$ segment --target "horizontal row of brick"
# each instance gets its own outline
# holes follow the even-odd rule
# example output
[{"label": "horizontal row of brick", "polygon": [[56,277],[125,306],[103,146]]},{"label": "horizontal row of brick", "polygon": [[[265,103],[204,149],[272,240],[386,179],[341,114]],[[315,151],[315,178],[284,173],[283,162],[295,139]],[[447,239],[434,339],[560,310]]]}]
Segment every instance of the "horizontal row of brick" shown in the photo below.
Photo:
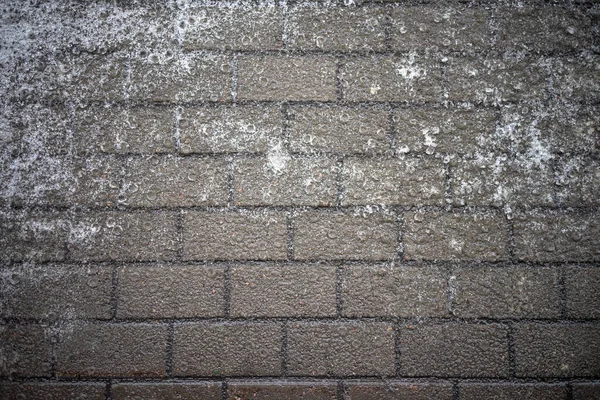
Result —
[{"label": "horizontal row of brick", "polygon": [[6,361],[0,368],[3,375],[24,376],[51,376],[53,347],[54,347],[56,375],[60,377],[103,377],[135,376],[139,377],[186,376],[275,376],[286,373],[290,376],[364,376],[511,377],[511,353],[514,353],[514,371],[517,377],[597,377],[600,373],[600,326],[591,324],[533,323],[517,323],[511,327],[501,324],[444,323],[438,324],[421,323],[410,325],[402,323],[397,327],[390,323],[361,321],[357,322],[291,322],[286,325],[282,323],[193,323],[175,324],[172,329],[172,349],[167,348],[169,326],[165,324],[87,324],[75,323],[58,329],[58,342],[52,346],[53,334],[39,325],[21,325],[0,326],[1,345]]},{"label": "horizontal row of brick", "polygon": [[510,318],[551,319],[555,318],[600,319],[600,296],[596,290],[600,284],[600,268],[596,266],[534,267],[510,266],[448,268],[435,266],[397,267],[374,265],[349,265],[345,266],[300,264],[294,265],[268,263],[252,265],[163,265],[139,264],[115,267],[100,265],[77,266],[59,265],[5,267],[2,271],[1,289],[4,297],[0,302],[0,316],[7,318],[41,319],[80,318],[111,319],[114,315],[119,319],[216,318],[290,317],[295,318],[371,317]]},{"label": "horizontal row of brick", "polygon": [[[600,225],[597,212],[519,213],[509,222],[504,214],[494,211],[469,213],[453,212],[406,212],[399,215],[370,208],[345,211],[336,210],[280,211],[265,209],[168,212],[96,212],[73,214],[56,212],[2,213],[0,220],[0,245],[4,250],[0,255],[3,261],[35,260],[42,261],[82,260],[87,261],[115,261],[176,260],[181,256],[183,260],[284,260],[289,258],[297,260],[393,260],[401,254],[404,260],[468,260],[499,261],[511,259],[512,250],[516,260],[533,261],[596,261],[600,259]],[[178,219],[182,219],[182,232],[178,228]],[[511,225],[515,237],[508,238]]]}]

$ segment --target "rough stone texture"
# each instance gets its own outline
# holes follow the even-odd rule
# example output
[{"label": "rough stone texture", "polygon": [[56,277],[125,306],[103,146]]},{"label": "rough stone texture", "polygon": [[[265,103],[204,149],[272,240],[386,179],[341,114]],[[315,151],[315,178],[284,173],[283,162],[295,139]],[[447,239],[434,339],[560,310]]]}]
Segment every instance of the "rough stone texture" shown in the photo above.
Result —
[{"label": "rough stone texture", "polygon": [[534,384],[512,384],[500,383],[496,384],[490,383],[483,384],[471,383],[467,383],[459,385],[460,398],[467,400],[486,399],[509,400],[513,399],[534,400],[542,399],[553,400],[561,400],[566,398],[566,388],[562,385]]},{"label": "rough stone texture", "polygon": [[597,356],[600,352],[600,328],[595,325],[573,324],[574,325],[523,323],[516,327],[514,338],[514,345],[516,357],[516,374],[520,377],[595,377],[600,373],[600,360]]},{"label": "rough stone texture", "polygon": [[336,268],[329,265],[240,265],[231,267],[231,308],[230,312],[233,317],[271,317],[302,316],[323,317],[336,315]]},{"label": "rough stone texture", "polygon": [[350,383],[348,391],[348,400],[368,400],[372,399],[389,400],[401,399],[412,400],[426,400],[430,399],[449,400],[453,399],[452,388],[450,384],[440,383],[424,384],[415,382],[407,383],[398,383],[393,381],[386,385],[378,383],[363,382],[355,383]]},{"label": "rough stone texture", "polygon": [[293,375],[340,376],[359,375],[388,376],[394,374],[394,333],[391,325],[384,323],[294,323],[289,326],[287,343],[288,349],[288,374]]},{"label": "rough stone texture", "polygon": [[28,324],[20,324],[4,325],[0,325],[0,353],[1,357],[0,370],[0,376],[5,377],[47,377],[51,376],[52,348],[51,335],[49,331],[38,325]]},{"label": "rough stone texture", "polygon": [[280,324],[270,323],[200,323],[192,324],[176,325],[174,331],[173,358],[173,373],[177,376],[272,376],[281,374],[281,354],[282,328]]},{"label": "rough stone texture", "polygon": [[113,400],[156,400],[167,399],[190,400],[198,399],[217,400],[221,400],[221,383],[216,382],[198,383],[187,383],[180,382],[176,383],[125,383],[113,384],[111,390]]},{"label": "rough stone texture", "polygon": [[581,57],[563,57],[552,60],[551,69],[551,74],[553,79],[552,88],[559,99],[569,101],[594,103],[600,99],[600,71],[598,68],[599,57],[596,55],[585,55]]},{"label": "rough stone texture", "polygon": [[0,383],[0,384],[0,399],[5,400],[20,400],[24,399],[31,400],[60,400],[64,399],[83,400],[105,400],[105,384],[101,383],[52,383],[48,382],[30,383]]},{"label": "rough stone texture", "polygon": [[400,334],[400,362],[403,375],[416,376],[471,377],[509,377],[508,340],[508,329],[501,325],[484,325],[449,323],[431,325],[422,324],[402,326]]},{"label": "rough stone texture", "polygon": [[572,318],[600,318],[600,293],[598,289],[600,286],[600,269],[596,266],[567,266],[564,270],[564,278],[566,301],[566,307],[568,316]]},{"label": "rough stone texture", "polygon": [[265,400],[293,399],[318,400],[333,400],[337,399],[337,385],[334,383],[321,384],[313,382],[287,382],[257,383],[250,381],[247,382],[241,381],[239,382],[230,382],[228,385],[228,395],[230,399],[235,400],[252,400],[250,399]]},{"label": "rough stone texture", "polygon": [[596,206],[600,205],[600,200],[596,193],[600,193],[600,160],[596,158],[592,159],[588,158],[584,159],[570,157],[559,160],[555,168],[555,184],[558,186],[557,191],[557,201],[562,205],[569,207],[577,207]]},{"label": "rough stone texture", "polygon": [[600,399],[600,383],[574,383],[572,388],[573,396],[573,400],[595,400]]}]

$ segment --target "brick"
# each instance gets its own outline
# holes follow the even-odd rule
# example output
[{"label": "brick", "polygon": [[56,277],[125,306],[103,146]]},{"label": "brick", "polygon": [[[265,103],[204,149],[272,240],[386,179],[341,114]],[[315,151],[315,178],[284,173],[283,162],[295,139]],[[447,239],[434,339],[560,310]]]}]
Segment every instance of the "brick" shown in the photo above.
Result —
[{"label": "brick", "polygon": [[96,261],[119,260],[169,260],[175,258],[176,248],[176,215],[162,212],[145,213],[100,212],[78,216],[73,223],[69,237],[68,247],[70,252],[70,257],[76,260],[92,260]]},{"label": "brick", "polygon": [[167,331],[166,325],[134,324],[80,324],[73,326],[72,330],[61,331],[56,350],[56,372],[58,376],[91,377],[126,376],[149,377],[159,377],[165,375],[165,362]]},{"label": "brick", "polygon": [[357,153],[380,154],[389,150],[387,134],[388,128],[388,111],[381,107],[360,107],[356,108],[330,105],[318,106],[307,105],[305,106],[291,106],[288,111],[289,119],[289,145],[292,152],[309,153],[325,153],[329,152],[346,154]]},{"label": "brick", "polygon": [[494,138],[497,112],[491,109],[455,109],[435,108],[421,108],[399,108],[394,110],[393,117],[394,129],[396,133],[395,140],[396,151],[401,154],[413,152],[431,154],[439,153],[462,154],[472,154],[485,151],[503,150],[503,146]]},{"label": "brick", "polygon": [[238,205],[330,205],[336,202],[337,194],[337,168],[335,159],[310,157],[292,157],[284,150],[267,153],[267,157],[253,158],[240,158],[235,161],[234,172],[234,203]]},{"label": "brick", "polygon": [[175,325],[174,333],[173,356],[173,373],[177,376],[273,376],[281,373],[281,353],[282,329],[279,324],[251,323],[238,324],[230,323],[200,323],[196,324]]},{"label": "brick", "polygon": [[125,383],[113,384],[111,389],[112,399],[117,400],[153,400],[168,399],[191,400],[196,399],[217,400],[221,400],[221,383],[217,382],[190,383],[184,382],[179,382],[175,383]]},{"label": "brick", "polygon": [[398,233],[394,217],[378,213],[360,215],[341,212],[331,212],[309,211],[296,216],[294,223],[294,236],[293,241],[294,255],[295,259],[355,259],[378,260],[390,259],[395,258]]},{"label": "brick", "polygon": [[74,147],[77,152],[86,153],[100,153],[120,154],[133,153],[137,154],[170,153],[176,149],[173,136],[173,112],[167,109],[155,107],[143,107],[127,108],[115,107],[105,108],[89,107],[76,112],[76,125],[73,136]]},{"label": "brick", "polygon": [[2,363],[0,363],[0,376],[9,377],[49,377],[51,373],[52,351],[52,347],[51,338],[49,334],[42,326],[30,324],[19,324],[15,325],[0,325],[0,354],[2,354]]},{"label": "brick", "polygon": [[596,400],[600,399],[600,383],[573,383],[572,388],[573,395],[572,396],[573,400]]},{"label": "brick", "polygon": [[448,99],[454,101],[463,101],[475,103],[496,104],[526,100],[542,100],[548,97],[545,90],[546,80],[539,60],[525,58],[520,60],[485,58],[453,58],[447,62],[446,76],[448,80]]},{"label": "brick", "polygon": [[514,343],[517,377],[588,377],[597,376],[600,372],[600,360],[597,356],[600,352],[600,327],[591,325],[575,325],[523,323],[517,326],[514,335]]},{"label": "brick", "polygon": [[233,317],[298,317],[302,316],[323,317],[336,315],[336,270],[335,266],[307,265],[239,265],[231,267],[231,308],[230,312]]},{"label": "brick", "polygon": [[600,269],[595,266],[566,266],[564,272],[564,279],[567,315],[571,318],[600,318],[600,293],[597,291],[600,286]]},{"label": "brick", "polygon": [[550,132],[549,139],[553,151],[559,153],[598,153],[600,150],[600,118],[595,107],[591,106],[574,106],[572,109],[565,111],[564,107],[557,110],[541,124],[541,129]]},{"label": "brick", "polygon": [[41,266],[21,265],[3,271],[3,287],[2,291],[4,295],[0,314],[7,317],[45,319],[101,318],[106,319],[111,317],[112,268],[97,266],[82,267],[59,265],[47,265]]},{"label": "brick", "polygon": [[411,400],[426,400],[430,399],[449,400],[453,399],[452,386],[446,383],[421,383],[417,382],[401,383],[392,381],[388,384],[372,383],[368,382],[350,383],[348,390],[348,400],[369,400],[373,399],[388,400],[402,399]]},{"label": "brick", "polygon": [[31,158],[33,154],[54,156],[69,153],[70,136],[73,134],[70,125],[71,119],[70,113],[66,108],[58,106],[45,106],[37,104],[31,104],[15,110],[8,117],[7,123],[15,132],[19,139],[20,152],[28,154]]},{"label": "brick", "polygon": [[495,261],[505,259],[507,255],[507,223],[501,214],[494,212],[483,214],[468,214],[429,212],[410,212],[405,214],[403,238],[404,244],[404,255],[407,260],[421,259],[436,260],[484,260]]},{"label": "brick", "polygon": [[515,255],[519,260],[534,261],[591,261],[600,259],[600,224],[596,215],[592,213],[577,214],[573,213],[551,214],[532,213],[528,214],[521,213],[516,216],[514,222],[514,229]]},{"label": "brick", "polygon": [[555,166],[555,180],[557,187],[557,200],[561,205],[578,207],[595,206],[600,205],[600,200],[597,195],[600,191],[600,159],[577,157],[566,157],[558,160]]},{"label": "brick", "polygon": [[385,36],[385,9],[381,7],[337,7],[317,6],[309,4],[292,7],[287,14],[288,21],[286,27],[287,39],[290,47],[305,50],[354,51],[386,51]]},{"label": "brick", "polygon": [[241,100],[272,100],[305,101],[309,100],[322,101],[336,100],[336,63],[334,58],[329,56],[252,56],[248,55],[238,57],[237,69],[238,73],[237,82],[237,98]]},{"label": "brick", "polygon": [[452,278],[453,306],[453,314],[459,317],[473,318],[560,318],[560,299],[559,274],[556,268],[534,267],[478,267],[462,267],[454,273]]},{"label": "brick", "polygon": [[159,157],[155,156],[148,158],[131,158],[127,160],[123,184],[124,188],[125,204],[136,207],[154,207],[158,206],[177,207],[226,205],[228,200],[228,164],[225,158],[189,158]]},{"label": "brick", "polygon": [[379,159],[375,160],[360,158],[346,158],[344,161],[342,174],[345,187],[344,203],[353,205],[360,204],[413,205],[440,205],[444,203],[446,169],[441,160],[409,158],[400,159],[394,158]]},{"label": "brick", "polygon": [[526,162],[533,164],[543,164],[549,162],[553,157],[553,144],[552,133],[555,128],[553,126],[557,124],[549,118],[549,112],[545,106],[533,103],[524,103],[520,104],[507,104],[502,106],[496,129],[491,138],[492,141],[501,144],[500,151],[504,153],[512,153],[517,157],[521,157]]},{"label": "brick", "polygon": [[286,214],[281,211],[259,211],[222,212],[218,213],[204,212],[188,212],[183,215],[183,235],[184,239],[183,254],[184,259],[215,260],[227,259],[232,260],[278,260],[287,258],[287,221]]},{"label": "brick", "polygon": [[118,283],[118,295],[117,318],[172,318],[213,317],[222,316],[224,312],[225,271],[223,267],[213,266],[131,265],[119,268]]},{"label": "brick", "polygon": [[224,50],[274,50],[283,48],[282,35],[282,12],[280,7],[269,5],[255,7],[249,6],[218,6],[188,6],[177,17],[175,22],[177,31],[182,38],[182,45],[185,50],[213,49]]},{"label": "brick", "polygon": [[15,400],[19,399],[38,400],[58,400],[67,399],[88,400],[105,400],[105,389],[106,385],[102,383],[56,383],[42,382],[20,383],[6,383],[4,382],[0,384],[0,399],[5,400]]},{"label": "brick", "polygon": [[401,369],[402,375],[415,376],[470,377],[508,377],[509,371],[508,348],[508,329],[501,325],[482,325],[459,323],[446,323],[433,325],[411,325],[401,328],[400,339]]},{"label": "brick", "polygon": [[487,11],[481,8],[466,8],[462,7],[448,8],[426,6],[424,7],[395,7],[391,13],[391,43],[392,49],[401,51],[418,50],[440,50],[445,52],[454,51],[470,52],[483,50],[487,47],[488,39],[488,24],[489,16]]},{"label": "brick", "polygon": [[344,99],[350,101],[417,101],[434,102],[439,100],[442,94],[441,77],[441,68],[432,58],[418,56],[412,53],[404,57],[375,56],[369,57],[359,57],[350,59],[342,66],[341,77]]},{"label": "brick", "polygon": [[288,374],[293,375],[342,376],[358,375],[389,376],[394,374],[394,334],[391,325],[384,323],[359,322],[361,323],[294,323],[288,327]]},{"label": "brick", "polygon": [[585,102],[592,104],[597,103],[600,98],[600,71],[597,66],[600,61],[598,56],[587,55],[580,57],[571,57],[555,58],[550,61],[550,72],[552,79],[552,91],[557,98],[564,101]]},{"label": "brick", "polygon": [[299,398],[309,400],[332,400],[337,399],[337,385],[334,383],[306,382],[288,382],[256,383],[251,381],[245,382],[241,381],[239,382],[230,382],[228,385],[228,395],[230,399],[237,400],[248,400],[252,399],[261,400],[271,400]]},{"label": "brick", "polygon": [[184,108],[178,121],[180,144],[180,151],[185,154],[194,153],[223,153],[248,152],[265,153],[277,143],[282,134],[282,115],[279,109],[275,107],[264,107],[242,106],[230,107],[220,106],[222,107]]},{"label": "brick", "polygon": [[139,55],[131,61],[130,98],[137,101],[172,102],[207,101],[222,102],[231,100],[230,86],[231,78],[231,71],[230,58],[222,55],[199,53],[193,53],[175,54],[168,51],[163,54],[159,52],[149,54]]},{"label": "brick", "polygon": [[484,384],[476,383],[465,383],[459,385],[460,398],[466,400],[485,399],[510,400],[514,399],[533,400],[543,399],[552,400],[562,400],[566,398],[566,387],[562,385],[542,384],[524,384],[502,383],[488,383]]},{"label": "brick", "polygon": [[447,284],[446,269],[434,267],[407,267],[397,268],[386,266],[344,266],[344,279],[342,287],[342,293],[343,315],[350,317],[427,317],[442,317],[448,315]]}]

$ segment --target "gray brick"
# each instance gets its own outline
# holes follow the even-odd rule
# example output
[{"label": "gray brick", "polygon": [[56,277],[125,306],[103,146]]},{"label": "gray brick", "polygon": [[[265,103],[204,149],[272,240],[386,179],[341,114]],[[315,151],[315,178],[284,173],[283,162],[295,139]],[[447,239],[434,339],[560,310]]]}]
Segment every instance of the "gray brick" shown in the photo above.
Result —
[{"label": "gray brick", "polygon": [[231,268],[231,316],[236,317],[277,317],[304,316],[323,317],[336,315],[336,268],[332,266],[310,265],[238,265]]},{"label": "gray brick", "polygon": [[331,7],[306,4],[290,8],[287,14],[288,19],[286,28],[286,32],[290,47],[305,50],[355,51],[359,50],[368,51],[386,51],[385,38],[385,9],[381,7]]},{"label": "gray brick", "polygon": [[400,336],[401,371],[403,375],[414,376],[473,377],[508,377],[509,371],[508,346],[508,329],[500,325],[482,325],[459,323],[447,323],[432,325],[411,325],[402,328]]},{"label": "gray brick", "polygon": [[453,260],[488,260],[493,261],[505,259],[507,255],[507,222],[501,214],[494,212],[483,214],[468,214],[429,212],[410,212],[405,214],[403,238],[404,244],[404,255],[406,259]]},{"label": "gray brick", "polygon": [[175,258],[176,248],[176,215],[172,214],[159,212],[145,213],[100,212],[78,216],[73,223],[69,237],[69,245],[70,257],[77,260],[92,260],[96,261],[117,260],[167,260]]},{"label": "gray brick", "polygon": [[514,336],[516,360],[516,373],[518,377],[572,377],[597,376],[600,372],[600,360],[597,355],[600,354],[600,327],[591,325],[573,325],[524,323],[517,326]]},{"label": "gray brick", "polygon": [[394,217],[378,213],[360,215],[340,212],[328,212],[310,211],[298,215],[294,221],[294,236],[293,240],[294,254],[295,259],[358,259],[377,260],[390,259],[395,258],[398,233]]},{"label": "gray brick", "polygon": [[42,326],[29,324],[19,324],[17,325],[0,325],[0,354],[2,354],[2,361],[0,364],[0,376],[9,377],[49,377],[51,373],[52,351],[51,336]]},{"label": "gray brick", "polygon": [[166,325],[134,324],[81,324],[60,332],[60,339],[56,349],[56,372],[58,376],[93,377],[120,376],[155,377],[164,376],[167,333]]},{"label": "gray brick", "polygon": [[320,400],[333,400],[337,399],[337,385],[333,383],[309,382],[280,382],[258,383],[250,381],[247,382],[242,381],[238,382],[230,382],[228,385],[228,394],[230,399],[237,400],[268,400],[291,399]]},{"label": "gray brick", "polygon": [[285,259],[287,255],[287,221],[286,214],[280,211],[259,211],[223,212],[219,213],[201,212],[188,212],[183,215],[183,235],[184,239],[183,254],[184,259],[198,259],[202,260],[227,259],[231,260],[240,259],[250,260]]},{"label": "gray brick", "polygon": [[3,300],[0,314],[10,317],[44,319],[102,318],[107,319],[111,317],[111,306],[112,268],[99,266],[89,266],[81,268],[75,266],[53,265],[35,266],[24,265],[4,270],[2,274],[2,285]]},{"label": "gray brick", "polygon": [[433,154],[437,153],[470,154],[486,151],[504,150],[501,144],[496,141],[494,136],[497,113],[491,109],[452,109],[438,108],[434,109],[422,108],[399,108],[394,111],[393,116],[394,129],[396,133],[395,142],[396,151],[402,154],[411,152]]},{"label": "gray brick", "polygon": [[119,282],[117,316],[121,318],[173,318],[210,317],[223,316],[225,307],[224,301],[225,281],[224,267],[210,266],[132,265],[119,268],[118,284]]},{"label": "gray brick", "polygon": [[204,101],[227,101],[231,100],[230,88],[231,74],[230,58],[222,55],[199,53],[193,53],[175,54],[168,51],[163,54],[159,52],[137,57],[132,60],[131,69],[130,95],[133,100],[142,100],[159,102]]},{"label": "gray brick", "polygon": [[0,384],[0,399],[5,400],[20,400],[24,399],[31,400],[61,400],[65,399],[88,400],[105,400],[105,383],[58,383],[42,382],[20,383],[6,383],[4,382]]},{"label": "gray brick", "polygon": [[434,267],[404,267],[398,268],[386,266],[358,266],[344,266],[344,280],[342,288],[343,314],[349,317],[375,317],[379,316],[388,317],[392,316],[397,317],[442,317],[448,315],[447,280],[445,269]]},{"label": "gray brick", "polygon": [[313,153],[325,152],[346,153],[364,153],[375,154],[384,153],[389,150],[388,140],[386,134],[388,129],[387,125],[388,111],[380,107],[363,107],[355,108],[339,106],[291,106],[288,112],[290,119],[289,124],[290,148],[292,152]]},{"label": "gray brick", "polygon": [[294,323],[288,327],[288,374],[293,375],[311,375],[322,376],[326,375],[341,376],[359,375],[364,376],[389,376],[394,374],[394,334],[391,324],[381,323],[359,322],[361,323]]},{"label": "gray brick", "polygon": [[66,108],[58,106],[45,106],[37,104],[32,104],[13,111],[8,117],[7,123],[14,130],[14,134],[20,139],[19,144],[21,152],[28,154],[31,158],[32,154],[55,156],[68,153],[72,132],[70,124],[71,118],[70,112]]},{"label": "gray brick", "polygon": [[310,157],[292,157],[284,150],[268,153],[266,157],[254,158],[240,158],[235,161],[234,174],[234,203],[240,205],[330,205],[336,202],[337,192],[337,168],[335,159]]},{"label": "gray brick", "polygon": [[568,108],[557,106],[560,109],[553,110],[552,115],[544,120],[539,129],[550,132],[549,138],[552,151],[559,153],[567,153],[578,152],[587,153],[592,152],[597,154],[600,150],[600,116],[594,106],[573,106]]},{"label": "gray brick", "polygon": [[402,383],[392,381],[388,384],[366,382],[350,383],[348,390],[348,400],[370,400],[374,399],[383,400],[394,400],[398,399],[409,400],[426,400],[430,399],[449,400],[453,399],[452,386],[447,383],[422,383],[418,382]]},{"label": "gray brick", "polygon": [[597,103],[600,98],[600,69],[597,67],[600,62],[600,57],[589,55],[578,57],[568,57],[553,59],[550,64],[552,80],[552,89],[555,96],[561,100],[580,102]]},{"label": "gray brick", "polygon": [[600,260],[600,223],[597,216],[593,213],[589,214],[579,214],[571,213],[559,214],[521,213],[516,216],[514,222],[514,229],[515,255],[519,260],[536,261],[587,261]]},{"label": "gray brick", "polygon": [[441,160],[409,158],[398,159],[394,158],[381,159],[347,158],[344,162],[344,166],[342,175],[345,186],[344,203],[353,205],[360,204],[413,205],[440,205],[444,204],[446,169]]},{"label": "gray brick", "polygon": [[566,307],[568,316],[572,318],[600,318],[600,293],[598,289],[600,286],[600,269],[596,266],[567,266],[564,271],[564,280],[566,300]]},{"label": "gray brick", "polygon": [[125,204],[138,207],[166,206],[171,207],[227,205],[228,199],[228,164],[225,158],[204,158],[200,159],[190,158],[160,157],[154,156],[149,158],[133,158],[128,160],[125,168],[124,185]]},{"label": "gray brick", "polygon": [[442,96],[441,75],[441,68],[434,59],[411,54],[407,56],[398,58],[385,56],[360,57],[351,59],[344,64],[341,71],[341,76],[344,99],[350,101],[424,101],[431,102],[438,101]]},{"label": "gray brick", "polygon": [[336,100],[336,63],[334,58],[329,56],[253,56],[247,55],[238,57],[237,99],[256,100],[275,100],[304,101],[308,100],[325,101]]},{"label": "gray brick", "polygon": [[552,159],[553,145],[552,133],[557,122],[550,120],[547,106],[537,103],[523,103],[519,104],[507,104],[502,106],[499,120],[494,134],[489,138],[492,143],[498,143],[500,152],[515,154],[531,164],[541,164],[546,163]]},{"label": "gray brick", "polygon": [[464,383],[459,386],[460,398],[467,400],[485,399],[508,400],[516,399],[531,400],[562,400],[566,398],[566,387],[562,385],[538,384],[524,384],[502,383]]},{"label": "gray brick", "polygon": [[557,187],[557,196],[558,202],[562,205],[580,207],[600,205],[600,197],[596,194],[600,193],[600,159],[596,159],[585,157],[565,157],[558,160],[555,166],[555,180]]},{"label": "gray brick", "polygon": [[488,44],[488,12],[482,8],[471,8],[457,7],[453,8],[428,6],[419,7],[397,7],[392,10],[391,17],[392,22],[391,29],[391,45],[393,49],[402,51],[413,50],[440,50],[445,52],[452,51],[482,51]]},{"label": "gray brick", "polygon": [[572,396],[573,400],[596,400],[600,399],[600,383],[573,383],[573,387],[572,391],[574,395]]},{"label": "gray brick", "polygon": [[558,318],[560,314],[560,299],[559,274],[556,268],[532,267],[479,267],[464,267],[456,271],[452,278],[452,291],[454,295],[453,312],[457,317],[476,318]]},{"label": "gray brick", "polygon": [[180,152],[185,153],[220,153],[243,152],[266,152],[278,144],[282,134],[282,116],[280,110],[274,107],[235,106],[237,107],[185,108],[178,122],[180,142]]},{"label": "gray brick", "polygon": [[271,5],[257,6],[237,5],[231,6],[187,6],[177,17],[175,22],[177,31],[181,35],[183,48],[187,50],[210,49],[259,50],[274,50],[283,48],[282,35],[282,8]]},{"label": "gray brick", "polygon": [[215,382],[191,383],[179,382],[177,383],[125,383],[113,384],[111,389],[112,399],[117,400],[167,400],[171,399],[186,400],[202,399],[205,400],[221,400],[221,382]]},{"label": "gray brick", "polygon": [[252,323],[237,324],[227,323],[201,323],[195,324],[176,325],[174,333],[173,358],[173,374],[179,376],[273,376],[281,373],[281,355],[282,327],[278,324]]},{"label": "gray brick", "polygon": [[495,104],[525,100],[542,100],[547,98],[545,77],[539,60],[526,58],[521,60],[484,58],[454,58],[448,61],[446,75],[448,82],[448,99],[455,101],[464,101],[476,103]]}]

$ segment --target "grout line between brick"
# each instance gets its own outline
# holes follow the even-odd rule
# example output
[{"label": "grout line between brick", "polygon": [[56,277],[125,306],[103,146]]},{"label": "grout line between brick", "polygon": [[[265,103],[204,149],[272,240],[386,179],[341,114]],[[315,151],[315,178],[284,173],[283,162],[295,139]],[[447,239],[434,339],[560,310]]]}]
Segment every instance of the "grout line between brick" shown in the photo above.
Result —
[{"label": "grout line between brick", "polygon": [[294,241],[294,211],[289,211],[286,215],[286,257],[288,262],[293,261],[295,256],[293,243]]},{"label": "grout line between brick", "polygon": [[112,274],[111,291],[110,300],[111,320],[116,320],[117,318],[118,307],[119,287],[119,265],[114,265],[112,270]]},{"label": "grout line between brick", "polygon": [[176,222],[175,220],[176,228],[176,240],[177,248],[176,252],[175,261],[179,262],[183,262],[184,244],[184,231],[183,227],[184,223],[183,218],[183,209],[176,213]]},{"label": "grout line between brick", "polygon": [[344,175],[344,165],[345,157],[341,156],[336,159],[336,166],[337,172],[335,177],[336,181],[336,207],[340,207],[344,204],[346,193],[345,194]]},{"label": "grout line between brick", "polygon": [[395,349],[394,366],[395,372],[394,377],[398,378],[402,376],[401,351],[401,339],[400,320],[395,321],[393,326],[394,328],[394,351]]},{"label": "grout line between brick", "polygon": [[337,386],[336,390],[337,400],[345,400],[345,384],[343,380],[339,380],[338,382],[337,380]]},{"label": "grout line between brick", "polygon": [[460,398],[460,391],[459,382],[460,381],[456,380],[452,382],[452,399],[455,400],[459,400]]},{"label": "grout line between brick", "polygon": [[343,314],[343,296],[344,274],[344,266],[339,265],[336,270],[336,285],[335,289],[336,301],[336,314],[338,318],[342,318]]},{"label": "grout line between brick", "polygon": [[508,352],[509,370],[509,374],[510,378],[516,378],[516,362],[515,345],[514,340],[515,328],[513,323],[510,322],[507,324],[508,328],[507,338],[508,340]]},{"label": "grout line between brick", "polygon": [[281,326],[282,330],[281,356],[281,377],[287,377],[288,373],[288,324],[285,320]]},{"label": "grout line between brick", "polygon": [[234,155],[227,156],[227,166],[228,170],[227,175],[227,184],[228,192],[227,207],[230,208],[234,206],[235,202],[235,164],[236,160]]},{"label": "grout line between brick", "polygon": [[106,384],[105,389],[104,396],[105,394],[105,400],[112,400],[112,380],[109,379]]},{"label": "grout line between brick", "polygon": [[572,382],[567,382],[566,385],[566,400],[573,400],[573,386]]},{"label": "grout line between brick", "polygon": [[165,373],[167,377],[173,377],[173,354],[174,332],[174,324],[170,323],[167,327],[166,347],[165,362]]},{"label": "grout line between brick", "polygon": [[221,386],[221,399],[224,400],[228,400],[228,381],[227,379],[223,379]]},{"label": "grout line between brick", "polygon": [[404,221],[407,215],[396,207],[396,218],[397,234],[396,257],[400,262],[404,262],[404,239],[403,234],[404,236]]},{"label": "grout line between brick", "polygon": [[224,275],[224,286],[225,284],[224,291],[224,314],[225,318],[231,318],[231,300],[232,288],[231,265],[227,264],[225,268]]}]

